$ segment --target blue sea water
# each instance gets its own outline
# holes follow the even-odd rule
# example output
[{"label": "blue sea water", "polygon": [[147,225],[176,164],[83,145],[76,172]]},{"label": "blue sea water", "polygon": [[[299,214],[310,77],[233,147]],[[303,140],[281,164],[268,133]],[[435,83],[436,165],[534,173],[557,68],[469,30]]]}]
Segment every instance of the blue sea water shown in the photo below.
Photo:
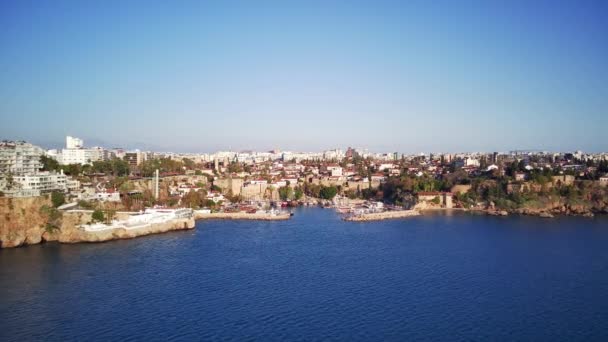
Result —
[{"label": "blue sea water", "polygon": [[475,341],[521,340],[530,341],[608,341],[608,220],[581,218],[546,219],[526,217],[497,217],[442,214],[379,222],[357,223],[341,221],[333,211],[316,208],[300,208],[291,221],[273,222],[235,221],[198,221],[196,229],[99,244],[47,244],[0,251],[0,341],[216,340],[301,341],[326,340],[349,341],[407,341],[414,340]]}]

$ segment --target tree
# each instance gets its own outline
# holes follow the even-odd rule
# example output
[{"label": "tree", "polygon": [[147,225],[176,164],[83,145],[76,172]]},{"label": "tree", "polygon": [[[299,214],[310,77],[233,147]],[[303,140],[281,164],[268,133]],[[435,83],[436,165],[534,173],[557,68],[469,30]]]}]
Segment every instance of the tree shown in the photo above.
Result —
[{"label": "tree", "polygon": [[104,222],[105,217],[103,211],[96,209],[92,214],[92,218],[93,222]]},{"label": "tree", "polygon": [[65,204],[65,195],[61,192],[60,192],[55,191],[51,193],[51,200],[54,207],[56,208],[64,204]]},{"label": "tree", "polygon": [[324,199],[329,200],[334,198],[338,192],[336,187],[332,186],[326,187],[327,186],[322,186],[319,193],[321,198]]},{"label": "tree", "polygon": [[60,167],[59,162],[53,158],[43,155],[41,156],[40,157],[40,161],[43,165],[42,170],[45,171],[59,171]]},{"label": "tree", "polygon": [[303,190],[299,186],[295,188],[294,193],[294,199],[296,200],[300,200],[303,196]]},{"label": "tree", "polygon": [[14,180],[13,174],[10,172],[9,172],[6,177],[6,182],[5,187],[7,190],[11,190],[15,187],[16,183]]},{"label": "tree", "polygon": [[281,200],[286,201],[293,199],[293,189],[289,186],[283,186],[278,189],[279,195],[281,199]]},{"label": "tree", "polygon": [[76,176],[77,176],[81,173],[82,169],[81,165],[79,164],[70,164],[64,166],[64,170],[67,175]]}]

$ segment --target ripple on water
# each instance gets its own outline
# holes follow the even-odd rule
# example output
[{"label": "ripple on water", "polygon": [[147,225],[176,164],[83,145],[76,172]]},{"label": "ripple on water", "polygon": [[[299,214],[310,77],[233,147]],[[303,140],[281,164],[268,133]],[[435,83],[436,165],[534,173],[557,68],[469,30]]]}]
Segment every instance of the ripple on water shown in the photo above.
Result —
[{"label": "ripple on water", "polygon": [[69,245],[50,244],[0,251],[0,341],[58,340],[349,340],[607,340],[608,291],[607,221],[582,219],[542,220],[530,218],[507,218],[452,216],[419,217],[401,220],[356,224],[340,221],[331,211],[318,209],[300,209],[291,221],[278,222],[201,221],[195,231],[179,232],[101,244]]}]

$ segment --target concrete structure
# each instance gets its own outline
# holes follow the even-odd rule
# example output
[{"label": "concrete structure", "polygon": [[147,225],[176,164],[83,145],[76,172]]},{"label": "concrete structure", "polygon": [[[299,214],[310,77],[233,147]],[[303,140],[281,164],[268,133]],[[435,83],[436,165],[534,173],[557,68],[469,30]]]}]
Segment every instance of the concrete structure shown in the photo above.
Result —
[{"label": "concrete structure", "polygon": [[9,173],[16,175],[30,174],[38,172],[43,167],[40,161],[40,157],[45,154],[45,151],[40,147],[21,141],[11,142],[13,141],[4,141],[0,143],[0,177]]},{"label": "concrete structure", "polygon": [[417,195],[419,202],[433,203],[437,201],[439,202],[437,204],[445,208],[453,208],[453,203],[452,199],[453,195],[451,192],[419,192]]},{"label": "concrete structure", "polygon": [[79,187],[79,182],[68,178],[68,177],[62,173],[40,172],[35,174],[21,175],[13,177],[15,185],[12,191],[7,191],[7,194],[17,197],[39,196],[40,194],[55,191],[67,192],[69,190],[77,190]]},{"label": "concrete structure", "polygon": [[157,169],[155,170],[154,183],[154,195],[156,200],[160,199],[159,198],[159,170]]},{"label": "concrete structure", "polygon": [[146,153],[136,150],[137,151],[130,152],[126,152],[124,155],[123,159],[131,166],[136,166],[140,165],[147,159],[146,157]]},{"label": "concrete structure", "polygon": [[83,142],[83,140],[75,137],[67,136],[66,137],[66,148],[69,149],[79,149],[84,147]]},{"label": "concrete structure", "polygon": [[66,148],[62,149],[61,152],[54,150],[49,150],[49,156],[55,158],[61,165],[77,164],[81,165],[90,164],[93,162],[98,161],[108,160],[110,156],[110,152],[100,147],[86,148],[83,147],[83,140],[75,137],[67,136],[66,139]]}]

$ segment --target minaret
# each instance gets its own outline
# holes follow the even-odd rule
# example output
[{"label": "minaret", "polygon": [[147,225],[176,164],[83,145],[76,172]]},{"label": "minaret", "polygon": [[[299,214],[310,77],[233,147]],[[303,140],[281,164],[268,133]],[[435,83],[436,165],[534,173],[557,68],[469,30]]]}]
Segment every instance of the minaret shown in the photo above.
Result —
[{"label": "minaret", "polygon": [[155,174],[155,181],[154,179],[155,185],[155,199],[158,200],[159,198],[159,171],[160,170],[156,169]]}]

